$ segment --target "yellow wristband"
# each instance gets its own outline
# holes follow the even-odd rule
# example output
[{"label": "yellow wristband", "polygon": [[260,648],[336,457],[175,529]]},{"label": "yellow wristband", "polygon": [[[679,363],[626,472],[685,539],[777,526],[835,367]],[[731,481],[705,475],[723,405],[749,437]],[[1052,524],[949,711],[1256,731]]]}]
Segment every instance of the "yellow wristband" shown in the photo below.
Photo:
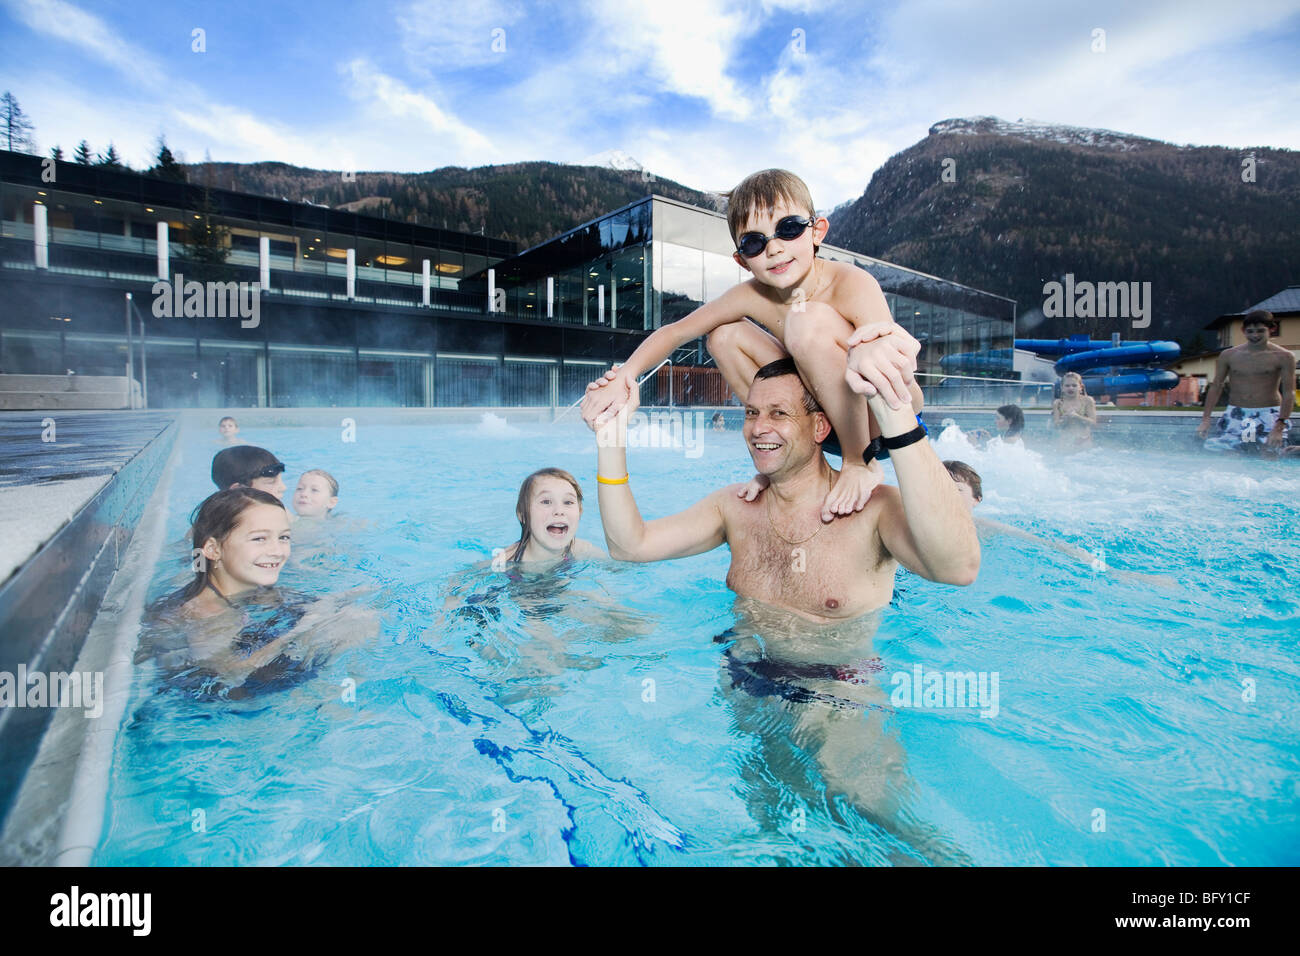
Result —
[{"label": "yellow wristband", "polygon": [[609,485],[617,485],[629,483],[630,474],[618,479],[611,479],[598,475],[597,476],[598,483]]}]

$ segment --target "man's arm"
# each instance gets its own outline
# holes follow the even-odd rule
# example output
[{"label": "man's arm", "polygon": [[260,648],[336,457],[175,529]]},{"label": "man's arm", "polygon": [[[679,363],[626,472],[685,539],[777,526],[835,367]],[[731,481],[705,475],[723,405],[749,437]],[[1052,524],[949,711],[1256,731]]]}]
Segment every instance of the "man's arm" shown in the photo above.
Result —
[{"label": "man's arm", "polygon": [[[725,542],[725,528],[720,502],[725,490],[715,492],[678,514],[648,522],[642,519],[628,483],[608,484],[601,482],[598,486],[598,499],[606,543],[611,557],[619,561],[648,562],[689,556],[711,550]],[[626,425],[624,416],[620,415],[597,430],[598,456],[598,476],[616,480],[628,475],[626,456]]]},{"label": "man's arm", "polygon": [[[980,563],[980,548],[973,520],[951,477],[925,438],[904,448],[890,451],[898,483],[898,495],[883,498],[878,525],[878,532],[885,547],[903,566],[935,582],[966,586],[975,581]],[[868,401],[885,437],[895,437],[916,428],[916,418],[908,408],[893,410],[878,396]]]},{"label": "man's arm", "polygon": [[1215,376],[1208,389],[1201,423],[1198,427],[1197,432],[1198,437],[1204,438],[1208,432],[1210,426],[1213,409],[1217,404],[1225,385],[1228,372],[1228,349],[1220,353],[1216,361]]},{"label": "man's arm", "polygon": [[1280,448],[1283,442],[1285,424],[1294,410],[1295,400],[1295,387],[1296,361],[1294,356],[1289,350],[1281,349],[1282,355],[1282,368],[1280,374],[1281,378],[1279,383],[1280,399],[1279,416],[1268,436],[1268,445]]}]

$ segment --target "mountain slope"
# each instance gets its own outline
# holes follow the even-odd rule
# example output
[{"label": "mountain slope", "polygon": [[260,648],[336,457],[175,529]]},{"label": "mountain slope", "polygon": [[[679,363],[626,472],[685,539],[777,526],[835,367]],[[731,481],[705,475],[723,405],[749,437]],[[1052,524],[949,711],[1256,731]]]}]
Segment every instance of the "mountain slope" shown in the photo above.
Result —
[{"label": "mountain slope", "polygon": [[539,162],[530,162],[472,168],[446,167],[424,173],[356,172],[354,181],[345,181],[340,171],[312,170],[281,163],[232,164],[220,163],[195,164],[186,168],[190,182],[297,201],[307,201],[399,220],[516,240],[526,248],[653,192],[710,209],[716,197],[662,178],[645,178],[640,171]]},{"label": "mountain slope", "polygon": [[[1290,150],[1184,147],[1115,132],[986,118],[946,120],[931,127],[928,137],[890,159],[875,174],[861,198],[832,212],[829,242],[1017,299],[1018,333],[1052,337],[1077,332],[1143,338],[1173,338],[1198,351],[1212,342],[1201,328],[1218,315],[1242,309],[1292,283],[1300,276],[1300,154]],[[1153,304],[1151,328],[1134,331],[1130,321],[1114,318],[1044,318],[1044,285],[1068,274],[1092,282],[1150,282]],[[1243,182],[1243,158],[1254,156],[1254,182]]]}]

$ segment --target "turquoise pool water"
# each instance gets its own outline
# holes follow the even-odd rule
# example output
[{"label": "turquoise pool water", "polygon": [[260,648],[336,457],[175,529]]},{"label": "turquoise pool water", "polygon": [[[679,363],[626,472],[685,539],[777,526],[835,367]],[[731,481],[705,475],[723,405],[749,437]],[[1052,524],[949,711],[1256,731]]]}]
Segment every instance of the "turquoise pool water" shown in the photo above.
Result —
[{"label": "turquoise pool water", "polygon": [[[341,506],[325,532],[302,530],[281,583],[321,593],[358,589],[352,600],[380,617],[379,637],[330,661],[309,682],[240,702],[202,703],[160,686],[156,669],[141,666],[117,744],[103,837],[94,862],[106,865],[229,864],[753,864],[966,862],[1023,865],[1297,864],[1300,670],[1297,664],[1300,466],[1101,448],[1064,460],[1004,448],[975,453],[950,434],[936,442],[942,456],[964,458],[983,474],[986,517],[1096,552],[1112,570],[1099,571],[1028,540],[986,537],[980,579],[968,589],[935,585],[900,570],[894,599],[878,626],[850,639],[864,664],[842,696],[868,705],[836,707],[833,692],[802,703],[738,686],[726,649],[778,644],[724,586],[727,550],[653,566],[580,564],[553,575],[516,581],[475,565],[518,536],[512,509],[520,480],[534,468],[554,464],[578,475],[588,496],[579,536],[603,544],[595,500],[594,441],[581,425],[390,427],[358,420],[355,443],[326,428],[248,429],[246,439],[274,450],[289,466],[288,483],[308,467],[326,467],[341,480]],[[703,433],[703,447],[631,449],[632,484],[645,517],[664,515],[751,471],[738,431]],[[890,697],[915,670],[998,675],[996,715],[970,708],[906,707]],[[168,541],[180,542],[189,510],[210,491],[211,435],[184,434],[170,502]],[[875,804],[842,778],[846,760],[853,773],[887,765],[888,799]],[[180,544],[152,570],[151,599],[165,595],[184,574]],[[1119,577],[1114,568],[1170,576],[1168,585]]]}]

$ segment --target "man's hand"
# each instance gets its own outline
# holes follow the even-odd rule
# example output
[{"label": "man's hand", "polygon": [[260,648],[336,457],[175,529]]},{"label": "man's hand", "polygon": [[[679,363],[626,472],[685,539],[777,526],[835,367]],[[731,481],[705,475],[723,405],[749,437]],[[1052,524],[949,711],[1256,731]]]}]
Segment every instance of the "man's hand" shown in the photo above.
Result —
[{"label": "man's hand", "polygon": [[913,381],[920,344],[905,329],[894,323],[874,323],[858,328],[847,341],[846,382],[852,390],[869,398],[879,395],[893,410],[912,403],[909,386]]},{"label": "man's hand", "polygon": [[1197,429],[1196,434],[1198,438],[1204,439],[1208,434],[1211,424],[1210,420],[1202,420]]},{"label": "man's hand", "polygon": [[1270,430],[1267,440],[1267,446],[1271,448],[1279,448],[1283,446],[1285,439],[1285,434],[1282,427],[1285,423],[1285,420],[1279,419],[1278,423]]},{"label": "man's hand", "polygon": [[581,414],[588,426],[595,430],[614,418],[626,406],[628,416],[639,407],[639,388],[633,378],[622,371],[618,366],[609,370],[605,375],[589,384],[581,406]]}]

